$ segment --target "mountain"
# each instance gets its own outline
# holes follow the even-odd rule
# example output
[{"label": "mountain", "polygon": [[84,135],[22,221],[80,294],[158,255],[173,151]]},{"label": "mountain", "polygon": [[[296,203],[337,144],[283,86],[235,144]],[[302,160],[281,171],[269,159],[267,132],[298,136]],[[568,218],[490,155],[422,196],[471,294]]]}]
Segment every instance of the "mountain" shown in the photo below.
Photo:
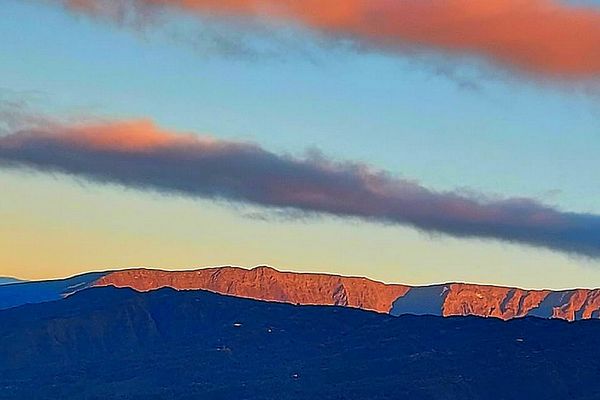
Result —
[{"label": "mountain", "polygon": [[239,298],[202,291],[178,291],[166,289],[142,293],[131,290],[107,287],[84,290],[63,300],[13,308],[0,313],[0,399],[171,399],[283,399],[429,399],[594,399],[600,397],[600,359],[595,351],[600,345],[600,321],[591,320],[572,323],[555,320],[525,318],[508,321],[472,317],[460,318],[443,318],[431,316],[393,316],[344,307],[301,306]]},{"label": "mountain", "polygon": [[17,283],[24,282],[20,280],[15,278],[7,277],[0,277],[0,285],[4,285]]},{"label": "mountain", "polygon": [[577,289],[560,291],[542,290],[527,290],[516,288],[457,283],[420,287],[412,287],[406,294],[395,301],[390,311],[391,315],[414,314],[426,314],[446,316],[458,316],[473,315],[487,317],[494,317],[506,320],[519,317],[532,316],[546,318],[556,318],[570,321],[600,317],[600,289]]},{"label": "mountain", "polygon": [[166,271],[143,269],[134,269],[113,272],[104,276],[95,282],[94,286],[105,286],[128,287],[141,291],[148,291],[163,287],[171,287],[179,290],[188,289],[201,289],[226,294],[256,299],[308,305],[340,305],[387,313],[395,300],[407,293],[409,286],[383,283],[364,278],[308,273],[280,272],[271,267],[261,266],[249,270],[235,267],[222,267],[201,269],[193,271]]},{"label": "mountain", "polygon": [[90,273],[76,276],[71,278],[55,280],[22,282],[16,285],[14,284],[0,285],[0,309],[5,309],[29,303],[39,303],[61,299],[77,291],[91,286],[107,273]]},{"label": "mountain", "polygon": [[413,287],[405,285],[387,284],[363,278],[322,274],[281,272],[269,267],[262,266],[251,269],[232,267],[207,268],[190,271],[167,271],[148,269],[133,269],[86,274],[65,280],[36,282],[0,287],[0,310],[28,303],[36,303],[63,298],[74,292],[88,287],[109,286],[134,288],[139,291],[148,291],[166,287],[182,290],[207,290],[219,293],[255,299],[307,305],[340,305],[391,314],[397,316],[406,314],[448,316],[458,315],[462,316],[471,315],[504,319],[529,316],[575,320],[600,318],[600,289],[577,289],[560,291],[542,290],[528,290],[516,288],[460,283]]}]

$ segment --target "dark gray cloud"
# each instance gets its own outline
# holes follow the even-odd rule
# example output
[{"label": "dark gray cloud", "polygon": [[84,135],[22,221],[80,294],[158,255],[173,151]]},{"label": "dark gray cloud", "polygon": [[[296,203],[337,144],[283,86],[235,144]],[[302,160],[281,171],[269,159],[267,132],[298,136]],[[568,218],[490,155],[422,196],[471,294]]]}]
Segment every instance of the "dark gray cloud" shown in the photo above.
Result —
[{"label": "dark gray cloud", "polygon": [[442,192],[431,190],[413,181],[398,178],[360,163],[333,161],[314,153],[304,158],[275,154],[253,144],[225,141],[189,135],[181,135],[162,131],[146,120],[126,122],[70,126],[54,125],[20,130],[0,138],[0,166],[32,168],[44,172],[60,172],[98,182],[113,183],[137,189],[152,190],[195,197],[238,202],[285,210],[324,214],[409,226],[428,232],[468,238],[492,239],[513,242],[596,258],[600,256],[600,215],[564,212],[527,198],[492,199],[462,192]]}]

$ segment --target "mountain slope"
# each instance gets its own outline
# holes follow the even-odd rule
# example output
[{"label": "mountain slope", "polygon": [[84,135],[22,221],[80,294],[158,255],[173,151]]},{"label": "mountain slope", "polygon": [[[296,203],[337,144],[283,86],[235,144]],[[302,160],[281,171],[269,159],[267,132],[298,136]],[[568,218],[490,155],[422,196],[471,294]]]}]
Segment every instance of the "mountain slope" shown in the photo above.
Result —
[{"label": "mountain slope", "polygon": [[505,322],[495,319],[402,316],[397,318],[381,314],[342,307],[298,306],[230,297],[202,291],[175,291],[169,288],[142,294],[128,289],[96,288],[80,292],[64,300],[0,311],[0,399],[166,399],[177,400],[201,398],[222,399],[414,399],[590,399],[600,397],[600,360],[594,350],[600,346],[600,321],[582,321],[576,323],[530,318]]},{"label": "mountain slope", "polygon": [[33,282],[18,285],[0,286],[0,310],[28,303],[36,303],[62,298],[75,291],[92,286],[106,286],[127,287],[142,291],[146,291],[169,287],[179,290],[205,290],[242,297],[295,304],[340,305],[396,315],[408,314],[449,316],[458,315],[472,315],[508,319],[527,316],[573,320],[600,318],[600,289],[577,289],[561,291],[531,290],[483,285],[455,283],[417,287],[377,282],[365,278],[345,277],[335,275],[281,272],[265,266],[251,269],[232,267],[207,268],[190,271],[166,271],[147,269],[136,269],[90,274],[59,281]]},{"label": "mountain slope", "polygon": [[16,284],[0,285],[0,309],[5,309],[29,303],[39,303],[61,299],[79,290],[84,289],[94,284],[94,283],[106,273],[91,273],[79,275],[71,278],[57,280],[37,281],[24,282]]},{"label": "mountain slope", "polygon": [[0,277],[0,285],[4,285],[18,283],[20,283],[24,281],[22,281],[18,279],[9,277]]}]

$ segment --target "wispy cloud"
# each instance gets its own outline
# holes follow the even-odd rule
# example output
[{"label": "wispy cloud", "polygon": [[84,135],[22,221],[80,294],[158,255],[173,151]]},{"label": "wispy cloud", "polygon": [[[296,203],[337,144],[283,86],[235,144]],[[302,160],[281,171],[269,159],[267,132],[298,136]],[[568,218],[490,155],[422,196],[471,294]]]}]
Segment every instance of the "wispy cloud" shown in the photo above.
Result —
[{"label": "wispy cloud", "polygon": [[483,1],[461,0],[244,0],[58,0],[68,9],[120,21],[151,19],[166,10],[175,10],[197,16],[222,16],[252,19],[264,19],[299,24],[331,36],[349,38],[382,49],[401,52],[416,48],[432,49],[455,55],[465,54],[478,56],[523,72],[572,78],[589,78],[600,74],[600,11],[593,7],[556,0],[489,0]]},{"label": "wispy cloud", "polygon": [[60,172],[99,182],[114,183],[137,189],[153,190],[194,197],[233,201],[278,209],[356,218],[377,222],[410,226],[426,232],[446,234],[452,236],[502,240],[600,258],[600,216],[588,214],[563,212],[534,200],[523,198],[493,199],[462,192],[440,192],[429,189],[414,181],[400,179],[361,163],[333,161],[315,152],[303,158],[276,154],[254,144],[221,140],[189,134],[178,134],[163,130],[146,120],[88,124],[63,125],[50,123],[16,131],[0,138],[0,166],[32,168],[44,172]]}]

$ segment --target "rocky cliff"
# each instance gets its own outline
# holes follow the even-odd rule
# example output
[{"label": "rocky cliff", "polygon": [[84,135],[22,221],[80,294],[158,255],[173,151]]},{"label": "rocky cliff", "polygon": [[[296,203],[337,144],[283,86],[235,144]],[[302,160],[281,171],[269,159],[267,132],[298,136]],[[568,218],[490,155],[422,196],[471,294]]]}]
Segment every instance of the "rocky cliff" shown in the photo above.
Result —
[{"label": "rocky cliff", "polygon": [[600,289],[578,289],[562,291],[533,290],[472,284],[455,283],[420,287],[383,283],[364,278],[338,276],[334,275],[282,272],[265,266],[248,269],[233,267],[222,267],[201,269],[193,271],[167,271],[143,269],[133,269],[108,273],[95,282],[94,286],[129,287],[143,292],[165,287],[183,290],[201,289],[234,296],[296,304],[331,305],[347,306],[396,315],[409,314],[422,314],[448,316],[469,315],[500,318],[506,320],[518,317],[532,316],[570,320],[600,318]]},{"label": "rocky cliff", "polygon": [[235,267],[208,268],[191,271],[167,271],[140,269],[118,271],[107,274],[96,282],[94,286],[106,286],[127,287],[142,291],[148,291],[166,287],[182,290],[202,289],[224,294],[255,299],[307,305],[333,305],[346,306],[387,313],[391,310],[393,301],[405,294],[411,288],[408,286],[382,283],[364,278],[319,274],[280,272],[272,268],[263,266],[249,270]]}]

